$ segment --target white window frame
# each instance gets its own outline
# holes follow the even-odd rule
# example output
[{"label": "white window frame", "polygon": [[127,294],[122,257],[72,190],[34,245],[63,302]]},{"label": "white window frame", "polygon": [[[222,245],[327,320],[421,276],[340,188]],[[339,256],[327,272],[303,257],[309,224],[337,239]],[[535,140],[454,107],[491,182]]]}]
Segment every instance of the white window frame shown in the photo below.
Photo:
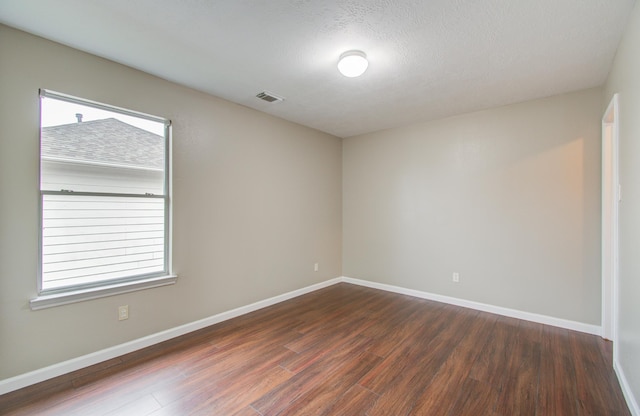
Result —
[{"label": "white window frame", "polygon": [[[41,104],[43,98],[50,98],[83,105],[148,120],[164,123],[165,150],[164,195],[108,193],[98,192],[72,192],[71,195],[88,196],[102,196],[148,198],[164,198],[164,271],[141,275],[76,285],[53,289],[43,289],[43,273],[42,269],[43,249],[43,199],[45,195],[70,195],[68,190],[51,191],[42,189],[41,182],[41,175],[38,183],[39,189],[39,249],[37,287],[38,295],[29,301],[32,310],[41,309],[144,289],[174,284],[178,277],[171,272],[171,214],[172,210],[171,193],[171,121],[167,119],[68,95],[41,88],[39,100]],[[39,156],[39,167],[42,162],[42,155],[40,151]],[[43,137],[39,137],[40,149]]]}]

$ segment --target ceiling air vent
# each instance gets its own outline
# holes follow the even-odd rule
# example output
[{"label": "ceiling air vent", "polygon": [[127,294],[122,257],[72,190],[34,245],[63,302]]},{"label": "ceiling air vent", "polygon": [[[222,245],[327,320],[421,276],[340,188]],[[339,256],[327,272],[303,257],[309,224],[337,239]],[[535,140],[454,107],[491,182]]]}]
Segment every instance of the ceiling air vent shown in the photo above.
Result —
[{"label": "ceiling air vent", "polygon": [[264,91],[256,95],[256,97],[268,102],[272,103],[273,102],[279,102],[284,101],[284,98],[276,95],[267,91]]}]

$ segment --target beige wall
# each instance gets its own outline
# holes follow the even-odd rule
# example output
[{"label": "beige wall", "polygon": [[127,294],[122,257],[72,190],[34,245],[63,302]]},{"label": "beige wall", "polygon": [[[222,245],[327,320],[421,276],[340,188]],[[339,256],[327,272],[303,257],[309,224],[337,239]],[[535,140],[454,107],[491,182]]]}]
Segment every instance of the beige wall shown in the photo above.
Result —
[{"label": "beige wall", "polygon": [[[345,139],[343,145],[343,275],[352,277],[596,325],[600,325],[600,127],[602,96],[601,88],[583,91]],[[460,272],[460,283],[452,283],[452,272]]]},{"label": "beige wall", "polygon": [[[0,380],[138,338],[341,275],[341,140],[177,85],[143,73],[0,25],[0,222]],[[176,285],[30,312],[27,301],[36,295],[36,274],[38,259],[38,88],[45,88],[173,119],[174,195],[174,269],[180,276]],[[129,304],[130,320],[117,322],[117,305]],[[314,262],[320,262],[320,271],[313,273]]]},{"label": "beige wall", "polygon": [[619,93],[620,123],[620,180],[623,198],[620,204],[620,220],[619,309],[619,364],[625,375],[636,401],[640,398],[640,302],[638,298],[640,294],[640,135],[640,51],[640,5],[636,5],[619,48],[605,89],[606,95],[605,108],[615,92]]}]

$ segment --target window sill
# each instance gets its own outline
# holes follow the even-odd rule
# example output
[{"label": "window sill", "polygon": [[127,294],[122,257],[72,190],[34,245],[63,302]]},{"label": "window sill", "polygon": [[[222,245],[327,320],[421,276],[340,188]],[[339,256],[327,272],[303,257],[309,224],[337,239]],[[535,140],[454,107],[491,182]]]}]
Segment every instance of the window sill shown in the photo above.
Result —
[{"label": "window sill", "polygon": [[30,300],[30,306],[31,310],[36,310],[54,307],[67,304],[116,295],[129,292],[175,284],[177,280],[177,275],[168,275],[123,283],[110,285],[99,287],[39,296]]}]

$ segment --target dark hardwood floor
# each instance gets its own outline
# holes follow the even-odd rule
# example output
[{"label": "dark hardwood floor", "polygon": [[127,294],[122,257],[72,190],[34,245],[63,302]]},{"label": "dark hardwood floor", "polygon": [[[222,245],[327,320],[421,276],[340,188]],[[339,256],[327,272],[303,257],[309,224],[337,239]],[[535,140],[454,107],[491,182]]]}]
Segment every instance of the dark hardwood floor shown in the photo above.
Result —
[{"label": "dark hardwood floor", "polygon": [[439,303],[342,283],[49,381],[0,396],[0,413],[14,415],[228,415],[245,416],[268,415],[509,415],[630,415],[611,365],[611,344],[598,337]]}]

